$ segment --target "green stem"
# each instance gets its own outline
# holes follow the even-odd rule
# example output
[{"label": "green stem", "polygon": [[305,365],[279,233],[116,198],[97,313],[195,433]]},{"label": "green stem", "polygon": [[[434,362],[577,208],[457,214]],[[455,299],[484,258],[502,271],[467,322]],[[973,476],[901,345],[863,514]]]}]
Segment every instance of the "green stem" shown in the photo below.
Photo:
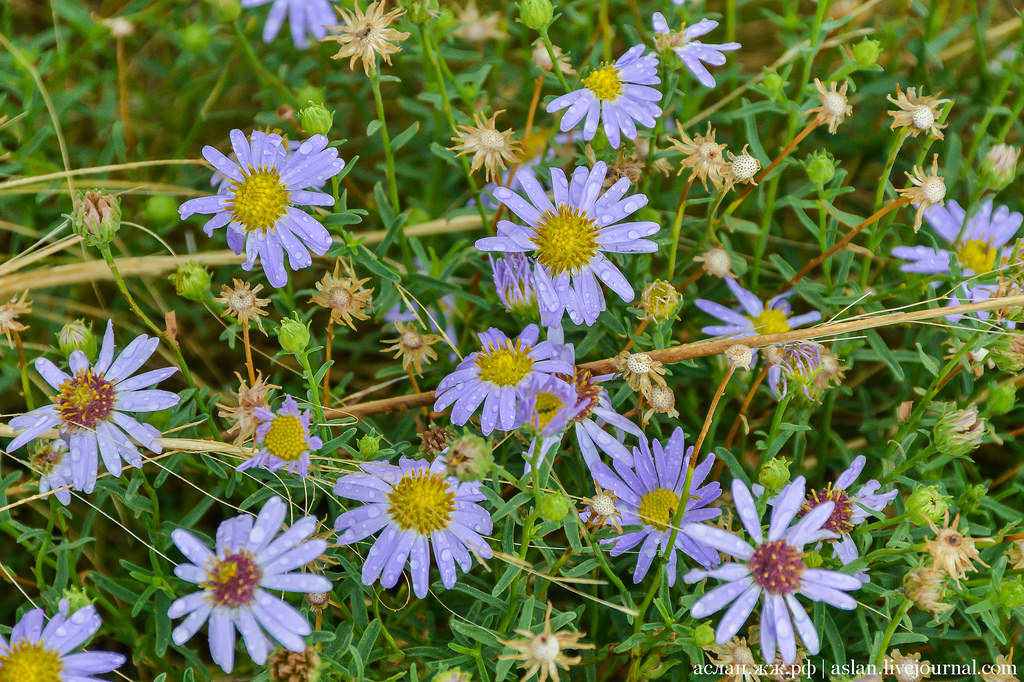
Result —
[{"label": "green stem", "polygon": [[666,279],[670,282],[673,280],[674,276],[678,246],[680,237],[681,225],[685,211],[689,192],[694,176],[691,174],[685,185],[678,204],[672,227],[672,239],[670,245],[668,266],[666,273]]},{"label": "green stem", "polygon": [[552,70],[559,80],[563,88],[566,93],[571,92],[572,88],[570,87],[558,65],[558,60],[554,52],[553,45],[548,34],[548,27],[545,26],[539,30],[543,42],[547,51],[552,64]]},{"label": "green stem", "polygon": [[885,656],[888,645],[900,621],[907,612],[912,604],[911,599],[905,598],[893,616],[884,634],[880,643],[880,648],[875,661],[875,666],[881,666]]},{"label": "green stem", "polygon": [[[378,68],[372,68],[370,75],[371,85],[374,96],[377,118],[380,123],[380,129],[385,156],[386,166],[386,172],[392,208],[396,214],[400,212],[400,204],[396,178],[393,152],[390,137],[387,126],[380,88],[380,78]],[[404,243],[404,231],[402,237]]]},{"label": "green stem", "polygon": [[321,434],[325,441],[330,439],[330,433],[325,416],[319,392],[319,387],[315,379],[315,375],[312,369],[305,350],[296,355],[303,369],[303,374],[308,386],[312,402],[314,406]]}]

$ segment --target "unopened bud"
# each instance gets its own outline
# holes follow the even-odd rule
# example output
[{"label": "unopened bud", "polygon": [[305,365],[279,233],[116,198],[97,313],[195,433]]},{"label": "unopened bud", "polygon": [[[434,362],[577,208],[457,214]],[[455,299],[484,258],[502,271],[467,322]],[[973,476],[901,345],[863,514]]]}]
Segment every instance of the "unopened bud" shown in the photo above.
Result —
[{"label": "unopened bud", "polygon": [[82,608],[93,605],[93,601],[88,595],[85,590],[74,586],[70,586],[65,589],[62,594],[61,599],[68,601],[68,613],[74,613]]},{"label": "unopened bud", "polygon": [[767,70],[763,79],[763,85],[768,92],[772,100],[775,101],[785,97],[785,92],[786,82],[778,72],[773,70]]},{"label": "unopened bud", "polygon": [[308,106],[302,109],[298,113],[298,118],[304,132],[308,135],[328,135],[333,124],[333,112],[326,108],[325,104],[310,101]]},{"label": "unopened bud", "polygon": [[990,352],[989,357],[995,366],[1001,371],[1015,374],[1024,370],[1024,333],[1018,332],[1008,332],[999,335],[995,343],[989,348]]},{"label": "unopened bud", "polygon": [[445,455],[445,461],[449,474],[454,476],[461,481],[477,481],[483,479],[490,471],[494,462],[491,442],[486,439],[467,432],[451,442]]},{"label": "unopened bud", "polygon": [[121,210],[119,197],[105,194],[98,190],[84,192],[80,191],[76,192],[74,202],[74,208],[71,218],[72,228],[75,233],[83,238],[87,246],[103,246],[108,245],[119,229],[121,220]]},{"label": "unopened bud", "polygon": [[807,568],[817,568],[821,566],[823,562],[823,559],[820,553],[814,550],[804,553],[803,560]]},{"label": "unopened bud", "polygon": [[550,521],[560,521],[566,517],[573,508],[573,504],[565,494],[557,491],[541,493],[537,505],[537,510],[543,520]]},{"label": "unopened bud", "polygon": [[241,4],[239,0],[210,0],[216,11],[218,18],[222,21],[229,22],[233,21],[239,17],[241,12]]},{"label": "unopened bud", "polygon": [[877,63],[879,57],[882,51],[882,47],[879,41],[867,38],[865,38],[853,46],[853,51],[854,59],[861,68],[869,67]]},{"label": "unopened bud", "polygon": [[995,415],[1002,415],[1007,413],[1013,409],[1015,405],[1016,395],[1016,389],[1011,383],[995,387],[989,395],[988,404],[991,413]]},{"label": "unopened bud", "polygon": [[384,436],[377,434],[365,434],[357,441],[358,451],[358,456],[360,460],[367,460],[376,456],[380,448],[380,442]]},{"label": "unopened bud", "polygon": [[958,498],[958,505],[961,513],[968,514],[977,511],[988,492],[988,487],[983,484],[976,484],[971,486],[963,493]]},{"label": "unopened bud", "polygon": [[941,522],[944,515],[948,510],[947,502],[951,497],[942,493],[937,486],[926,486],[919,488],[910,494],[907,500],[907,512],[912,523],[919,526],[927,526],[929,521],[936,523]]},{"label": "unopened bud", "polygon": [[286,351],[295,354],[302,353],[308,346],[310,339],[310,332],[308,324],[300,320],[296,312],[293,317],[282,319],[277,332],[280,345]]},{"label": "unopened bud", "polygon": [[775,457],[765,463],[758,475],[758,481],[767,490],[772,491],[781,489],[789,482],[791,477],[789,460],[781,457]]},{"label": "unopened bud", "polygon": [[1015,178],[1016,168],[1020,154],[1020,150],[1008,145],[1000,144],[992,147],[983,159],[981,166],[981,176],[984,183],[993,190],[1000,191],[1009,185]]},{"label": "unopened bud", "polygon": [[940,453],[953,457],[963,457],[980,445],[986,426],[985,420],[978,417],[978,411],[976,405],[972,405],[968,408],[957,410],[948,409],[935,423],[933,431],[934,442]]},{"label": "unopened bud", "polygon": [[819,151],[810,156],[805,166],[807,174],[812,183],[820,188],[829,183],[833,178],[835,174],[835,163],[831,156],[825,151]]},{"label": "unopened bud", "polygon": [[432,682],[472,682],[472,674],[463,672],[458,668],[451,668],[439,672],[432,680]]},{"label": "unopened bud", "polygon": [[58,347],[65,356],[69,356],[75,350],[82,350],[89,359],[94,359],[97,349],[97,341],[92,329],[92,325],[79,318],[65,324],[61,329],[58,336]]},{"label": "unopened bud", "polygon": [[553,7],[550,0],[522,0],[518,3],[518,7],[520,14],[520,21],[530,29],[539,30],[546,27],[551,21],[553,16]]},{"label": "unopened bud", "polygon": [[1014,609],[1024,606],[1024,581],[1019,576],[1015,579],[1009,578],[1005,578],[998,590],[993,596],[1000,606],[1010,609]]},{"label": "unopened bud", "polygon": [[694,629],[694,640],[698,647],[704,648],[713,645],[715,641],[714,630],[708,623],[701,623],[698,627]]},{"label": "unopened bud", "polygon": [[192,261],[180,264],[177,269],[178,270],[167,278],[174,284],[177,294],[185,299],[201,303],[210,297],[209,291],[212,281],[212,273],[200,263]]},{"label": "unopened bud", "polygon": [[682,301],[682,297],[672,284],[663,280],[656,280],[645,287],[638,307],[643,313],[642,318],[655,323],[663,323],[674,317]]}]

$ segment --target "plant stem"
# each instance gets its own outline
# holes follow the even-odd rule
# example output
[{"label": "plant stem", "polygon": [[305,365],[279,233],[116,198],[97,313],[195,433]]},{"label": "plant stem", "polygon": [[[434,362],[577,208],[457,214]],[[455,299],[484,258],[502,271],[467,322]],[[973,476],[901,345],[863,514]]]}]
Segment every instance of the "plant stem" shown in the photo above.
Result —
[{"label": "plant stem", "polygon": [[24,351],[23,345],[18,332],[12,330],[11,334],[14,341],[18,356],[19,368],[21,379],[22,387],[26,405],[28,411],[35,409],[33,398],[31,392],[31,386],[28,375],[26,357]]},{"label": "plant stem", "polygon": [[558,65],[558,60],[556,57],[553,46],[548,34],[548,27],[546,26],[539,30],[542,39],[552,64],[552,71],[554,72],[566,93],[571,92],[572,88],[570,87]]},{"label": "plant stem", "polygon": [[245,55],[250,64],[253,68],[276,92],[283,104],[291,101],[292,96],[285,83],[278,77],[267,69],[259,59],[244,33],[238,20],[233,22],[234,30]]},{"label": "plant stem", "polygon": [[246,358],[246,363],[250,384],[250,388],[256,383],[256,379],[253,360],[251,350],[248,319],[243,322],[243,342]]},{"label": "plant stem", "polygon": [[682,220],[684,215],[689,191],[693,182],[694,174],[691,173],[685,185],[678,204],[672,227],[672,240],[670,244],[669,259],[666,274],[666,278],[669,282],[673,281]]},{"label": "plant stem", "polygon": [[879,651],[876,657],[875,666],[881,666],[885,656],[888,645],[900,621],[909,609],[912,603],[910,599],[905,597],[903,601],[894,614],[881,640]]},{"label": "plant stem", "polygon": [[325,440],[330,439],[330,434],[324,412],[322,403],[320,399],[319,387],[315,379],[315,375],[312,369],[306,351],[295,354],[303,369],[303,374],[308,386],[311,400],[313,402],[318,422],[322,436],[326,436]]},{"label": "plant stem", "polygon": [[[391,203],[395,213],[400,213],[400,206],[398,190],[395,172],[394,157],[386,121],[383,103],[380,88],[380,76],[377,68],[372,68],[370,78],[376,108],[377,118],[380,123],[380,130],[385,156],[386,167],[385,171],[388,184]],[[405,241],[404,232],[401,239]]]}]

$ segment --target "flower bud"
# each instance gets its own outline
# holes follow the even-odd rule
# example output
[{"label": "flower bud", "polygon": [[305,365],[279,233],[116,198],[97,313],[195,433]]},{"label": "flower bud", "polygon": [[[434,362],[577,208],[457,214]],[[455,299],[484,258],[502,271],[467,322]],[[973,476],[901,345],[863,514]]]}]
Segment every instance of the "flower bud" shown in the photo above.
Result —
[{"label": "flower bud", "polygon": [[520,14],[520,21],[530,29],[539,30],[546,27],[551,21],[553,16],[553,7],[550,0],[522,0],[518,3],[518,7]]},{"label": "flower bud", "polygon": [[416,23],[424,23],[439,14],[439,4],[438,0],[399,0],[399,6],[406,10],[408,19]]},{"label": "flower bud", "polygon": [[104,194],[99,189],[85,192],[79,191],[75,193],[74,208],[71,217],[72,228],[75,233],[83,238],[87,246],[104,246],[110,242],[119,229],[121,220],[121,210],[119,197]]},{"label": "flower bud", "polygon": [[190,24],[183,29],[180,34],[182,45],[186,51],[195,54],[199,54],[205,51],[210,45],[212,41],[212,34],[209,28],[200,22]]},{"label": "flower bud", "polygon": [[451,442],[445,455],[446,464],[449,474],[464,482],[482,480],[490,471],[494,462],[492,451],[492,446],[489,440],[467,432]]},{"label": "flower bud", "polygon": [[204,266],[197,262],[191,261],[179,265],[175,273],[167,277],[175,286],[178,295],[188,300],[199,302],[204,301],[210,297],[209,291],[212,281],[212,273]]},{"label": "flower bud", "polygon": [[85,590],[75,586],[70,586],[65,589],[62,594],[61,599],[68,601],[68,612],[73,613],[82,608],[93,605],[93,601],[88,595]]},{"label": "flower bud", "polygon": [[997,594],[993,595],[1000,606],[1011,609],[1019,608],[1024,605],[1024,581],[1019,577],[1015,579],[1005,578],[1000,587]]},{"label": "flower bud", "polygon": [[537,510],[542,519],[546,521],[560,521],[566,517],[573,508],[571,500],[564,494],[558,491],[543,492],[539,498],[537,504]]},{"label": "flower bud", "polygon": [[862,68],[868,67],[876,64],[882,51],[882,47],[879,41],[867,38],[865,38],[853,46],[853,54],[858,66]]},{"label": "flower bud", "polygon": [[239,0],[209,0],[215,9],[218,18],[222,21],[229,22],[233,21],[239,17],[241,12],[241,4]]},{"label": "flower bud", "polygon": [[904,593],[918,608],[932,613],[936,620],[941,613],[951,610],[953,606],[945,602],[947,589],[945,574],[929,566],[921,566],[910,571],[904,576],[903,585]]},{"label": "flower bud", "polygon": [[439,672],[432,680],[432,682],[472,682],[472,675],[468,673],[463,672],[458,668],[451,668]]},{"label": "flower bud", "polygon": [[694,629],[694,640],[697,646],[703,648],[711,646],[715,643],[714,629],[707,623],[702,623]]},{"label": "flower bud", "polygon": [[179,220],[179,215],[178,210],[179,204],[173,197],[162,194],[157,194],[149,197],[146,201],[143,209],[145,217],[153,222],[162,223],[166,223]]},{"label": "flower bud", "polygon": [[328,135],[333,124],[333,112],[326,108],[325,104],[310,101],[308,106],[302,109],[298,113],[298,118],[304,132],[308,135]]},{"label": "flower bud", "polygon": [[766,490],[773,491],[778,490],[785,486],[790,480],[791,476],[789,468],[790,464],[789,460],[781,457],[774,457],[763,466],[758,475],[758,481]]},{"label": "flower bud", "polygon": [[919,526],[927,526],[929,521],[936,523],[941,522],[948,509],[947,501],[953,498],[944,494],[935,486],[925,486],[917,489],[911,493],[907,500],[907,513],[912,523]]},{"label": "flower bud", "polygon": [[981,179],[986,186],[996,191],[1004,189],[1014,180],[1017,164],[1020,154],[1020,150],[1008,145],[1000,144],[994,146],[988,151],[981,164]]},{"label": "flower bud", "polygon": [[827,152],[823,151],[819,151],[811,155],[808,159],[805,166],[808,177],[819,189],[829,183],[835,175],[835,162]]},{"label": "flower bud", "polygon": [[1016,389],[1012,384],[1006,384],[997,387],[992,390],[988,399],[988,405],[991,413],[995,415],[1002,415],[1007,413],[1015,407]]},{"label": "flower bud", "polygon": [[682,297],[672,284],[663,280],[657,280],[645,286],[638,308],[643,314],[641,318],[656,323],[663,323],[674,317],[682,301]]},{"label": "flower bud", "polygon": [[819,568],[823,563],[823,558],[819,552],[814,550],[804,553],[803,560],[807,568]]},{"label": "flower bud", "polygon": [[58,346],[64,355],[68,356],[75,350],[82,350],[89,359],[94,359],[97,349],[97,341],[92,329],[92,325],[79,318],[65,324],[61,329],[58,335]]},{"label": "flower bud", "polygon": [[361,460],[367,460],[376,456],[380,448],[380,442],[384,436],[377,434],[365,434],[357,441],[358,451],[358,458]]},{"label": "flower bud", "polygon": [[277,331],[279,342],[282,348],[286,351],[295,354],[302,353],[308,346],[310,339],[310,333],[308,324],[300,320],[296,312],[293,317],[282,319]]},{"label": "flower bud", "polygon": [[969,487],[958,499],[958,503],[961,513],[968,514],[977,511],[988,492],[988,487],[983,484],[976,484]]},{"label": "flower bud", "polygon": [[1016,374],[1024,370],[1024,333],[1016,332],[1001,333],[993,345],[989,347],[990,353],[988,357],[1000,371]]},{"label": "flower bud", "polygon": [[978,411],[976,405],[971,405],[968,409],[956,410],[948,409],[936,422],[933,429],[934,442],[940,453],[953,457],[960,457],[965,456],[980,445],[986,426],[985,420],[978,417]]},{"label": "flower bud", "polygon": [[769,70],[767,68],[763,80],[763,85],[768,92],[772,100],[776,101],[785,97],[785,88],[787,84],[780,74],[773,69]]}]

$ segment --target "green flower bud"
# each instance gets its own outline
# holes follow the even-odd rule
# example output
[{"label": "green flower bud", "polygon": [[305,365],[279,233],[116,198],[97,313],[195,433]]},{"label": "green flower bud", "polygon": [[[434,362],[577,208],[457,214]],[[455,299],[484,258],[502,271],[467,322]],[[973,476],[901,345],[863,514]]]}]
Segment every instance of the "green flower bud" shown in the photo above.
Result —
[{"label": "green flower bud", "polygon": [[785,88],[787,84],[780,74],[773,70],[766,70],[762,83],[774,102],[785,97]]},{"label": "green flower bud", "polygon": [[119,197],[104,194],[99,189],[85,192],[79,191],[75,192],[74,207],[71,217],[72,228],[75,233],[83,238],[87,246],[103,246],[110,242],[119,229],[121,220],[121,210]]},{"label": "green flower bud", "polygon": [[1024,579],[1019,577],[1015,579],[1005,579],[999,589],[996,599],[1001,606],[1012,609],[1024,606]]},{"label": "green flower bud", "polygon": [[789,468],[790,466],[790,461],[782,457],[775,457],[763,465],[758,475],[758,480],[760,484],[770,491],[778,490],[785,486],[790,480],[791,476]]},{"label": "green flower bud", "polygon": [[701,623],[698,627],[694,629],[694,641],[698,647],[705,648],[713,645],[715,641],[714,628],[707,623]]},{"label": "green flower bud", "polygon": [[183,47],[187,51],[194,54],[199,54],[205,51],[211,43],[212,39],[212,34],[207,25],[201,22],[197,22],[188,25],[185,29],[182,30],[180,35]]},{"label": "green flower bud", "polygon": [[472,682],[472,675],[468,673],[463,672],[458,668],[452,668],[441,671],[433,678],[432,682]]},{"label": "green flower bud", "polygon": [[445,459],[448,472],[462,482],[482,480],[491,470],[494,462],[491,442],[488,440],[467,432],[451,442],[445,455]]},{"label": "green flower bud", "polygon": [[641,318],[656,323],[663,323],[673,318],[682,302],[682,297],[676,288],[669,282],[662,280],[656,280],[646,286],[642,293],[640,302],[637,307],[643,314]]},{"label": "green flower bud", "polygon": [[428,21],[439,14],[439,4],[438,0],[400,0],[399,6],[405,9],[410,20],[416,23],[424,23]]},{"label": "green flower bud", "polygon": [[308,106],[302,109],[298,113],[298,118],[304,132],[309,135],[328,135],[333,123],[333,112],[326,108],[325,104],[310,101]]},{"label": "green flower bud", "polygon": [[978,417],[978,411],[976,405],[972,405],[968,408],[960,410],[949,409],[937,420],[933,428],[933,435],[934,441],[940,453],[955,457],[965,456],[980,445],[986,426],[985,420]]},{"label": "green flower bud", "polygon": [[537,503],[537,510],[541,517],[546,521],[560,521],[566,517],[573,508],[573,504],[567,496],[560,492],[556,491],[541,493]]},{"label": "green flower bud", "polygon": [[1004,189],[1014,180],[1015,176],[1017,163],[1020,155],[1020,150],[1008,145],[1000,144],[992,147],[983,159],[981,166],[981,179],[986,186],[996,191]]},{"label": "green flower bud", "polygon": [[241,5],[239,0],[209,0],[215,9],[218,18],[222,21],[229,22],[233,21],[239,17],[241,12]]},{"label": "green flower bud", "polygon": [[204,301],[210,297],[209,291],[212,283],[212,273],[204,266],[197,262],[191,261],[179,265],[177,271],[168,277],[175,287],[178,295],[188,300],[199,302]]},{"label": "green flower bud", "polygon": [[987,357],[991,359],[997,368],[1004,372],[1016,374],[1024,370],[1024,333],[1017,332],[1001,333],[989,349],[990,353]]},{"label": "green flower bud", "polygon": [[995,387],[989,395],[988,402],[989,408],[992,414],[997,415],[1002,415],[1007,413],[1015,407],[1016,389],[1011,383]]},{"label": "green flower bud", "polygon": [[806,171],[809,178],[814,184],[820,188],[829,183],[834,177],[836,168],[835,163],[830,154],[824,151],[820,151],[811,155],[805,165]]},{"label": "green flower bud", "polygon": [[73,613],[82,608],[93,605],[93,601],[88,595],[85,590],[75,586],[70,586],[64,590],[61,599],[67,600],[69,613]]},{"label": "green flower bud", "polygon": [[862,68],[868,67],[876,64],[882,51],[882,47],[879,41],[867,38],[865,38],[853,46],[853,53],[856,63]]},{"label": "green flower bud", "polygon": [[357,441],[358,451],[358,458],[361,460],[367,460],[376,456],[380,448],[380,442],[383,438],[383,435],[371,434],[366,434]]},{"label": "green flower bud", "polygon": [[286,351],[294,354],[298,354],[304,351],[308,346],[310,339],[310,332],[308,324],[300,320],[296,312],[293,317],[282,319],[277,332],[280,345]]},{"label": "green flower bud", "polygon": [[518,4],[520,15],[520,21],[529,28],[539,30],[545,27],[551,22],[553,15],[553,7],[550,0],[521,0]]},{"label": "green flower bud", "polygon": [[143,211],[146,217],[153,222],[164,223],[180,220],[178,211],[179,203],[173,197],[161,194],[151,196],[146,200]]},{"label": "green flower bud", "polygon": [[980,506],[988,491],[988,487],[983,484],[976,484],[971,486],[958,498],[958,502],[961,513],[967,514],[975,512]]},{"label": "green flower bud", "polygon": [[919,526],[927,526],[929,521],[936,523],[940,523],[948,509],[947,501],[953,498],[944,494],[935,485],[917,488],[907,499],[907,513],[912,523]]},{"label": "green flower bud", "polygon": [[803,560],[807,568],[817,568],[821,566],[823,562],[823,559],[820,553],[814,550],[804,553]]},{"label": "green flower bud", "polygon": [[90,360],[94,358],[97,350],[97,341],[92,329],[92,325],[79,318],[65,324],[61,329],[58,335],[58,346],[64,355],[68,356],[75,350],[82,350]]}]

